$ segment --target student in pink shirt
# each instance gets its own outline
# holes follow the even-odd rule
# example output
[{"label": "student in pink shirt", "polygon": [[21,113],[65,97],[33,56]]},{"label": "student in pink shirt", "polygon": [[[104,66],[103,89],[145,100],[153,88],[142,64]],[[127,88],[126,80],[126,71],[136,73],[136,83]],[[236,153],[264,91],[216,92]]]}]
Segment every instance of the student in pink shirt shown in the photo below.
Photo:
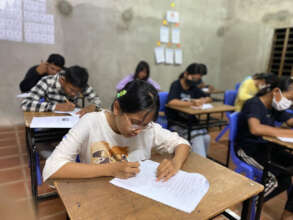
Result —
[{"label": "student in pink shirt", "polygon": [[116,89],[118,91],[122,90],[127,83],[134,80],[138,79],[140,80],[144,80],[153,85],[158,91],[160,90],[160,86],[157,82],[153,81],[150,77],[150,71],[149,64],[145,61],[140,61],[137,66],[134,74],[130,74],[124,78],[117,84]]}]

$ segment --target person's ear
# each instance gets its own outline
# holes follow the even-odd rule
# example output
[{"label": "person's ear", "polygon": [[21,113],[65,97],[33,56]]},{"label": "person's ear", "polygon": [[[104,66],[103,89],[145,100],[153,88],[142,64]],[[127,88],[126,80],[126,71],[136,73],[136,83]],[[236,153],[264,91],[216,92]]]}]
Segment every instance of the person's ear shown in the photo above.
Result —
[{"label": "person's ear", "polygon": [[281,99],[281,95],[280,90],[279,88],[274,88],[272,91],[273,97],[275,97],[275,98],[278,103]]},{"label": "person's ear", "polygon": [[119,115],[121,111],[119,103],[117,100],[115,100],[113,106],[113,113],[116,117],[117,116]]}]

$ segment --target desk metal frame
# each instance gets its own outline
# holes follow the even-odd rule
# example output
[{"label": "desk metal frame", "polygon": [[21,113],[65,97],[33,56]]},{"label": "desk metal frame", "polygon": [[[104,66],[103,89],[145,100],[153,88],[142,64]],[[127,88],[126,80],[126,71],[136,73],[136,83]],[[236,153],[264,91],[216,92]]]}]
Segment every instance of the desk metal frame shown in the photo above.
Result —
[{"label": "desk metal frame", "polygon": [[63,136],[68,132],[68,129],[40,129],[37,131],[34,129],[27,127],[26,128],[26,143],[29,156],[30,165],[31,183],[31,189],[33,200],[36,209],[37,211],[37,207],[38,201],[42,201],[51,198],[57,197],[57,193],[55,192],[48,193],[40,195],[38,195],[38,189],[36,169],[36,165],[37,161],[36,162],[37,152],[38,150],[36,144],[41,143],[47,143],[51,141],[58,141],[62,140]]}]

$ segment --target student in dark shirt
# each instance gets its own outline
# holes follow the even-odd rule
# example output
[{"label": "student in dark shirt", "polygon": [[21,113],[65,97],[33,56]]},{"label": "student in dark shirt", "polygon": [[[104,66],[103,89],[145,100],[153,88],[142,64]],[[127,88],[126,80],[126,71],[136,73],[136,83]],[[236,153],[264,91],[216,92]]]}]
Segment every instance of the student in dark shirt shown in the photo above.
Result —
[{"label": "student in dark shirt", "polygon": [[62,70],[64,66],[65,62],[65,61],[64,57],[58,54],[52,54],[48,57],[47,62],[44,62],[42,60],[40,65],[36,65],[30,68],[26,74],[24,79],[23,79],[19,85],[21,92],[26,92],[30,91],[31,88],[34,87],[41,78],[48,75],[54,75]]},{"label": "student in dark shirt", "polygon": [[[284,110],[288,109],[292,104],[293,96],[293,79],[286,77],[279,79],[275,75],[275,79],[271,81],[271,84],[259,91],[256,96],[246,101],[242,109],[238,124],[239,129],[238,133],[236,149],[237,155],[244,161],[262,170],[266,162],[266,150],[269,143],[262,138],[263,136],[282,137],[289,137],[293,138],[293,130],[289,129],[274,127],[276,121],[285,123],[292,128],[293,124],[293,115],[291,115]],[[291,176],[283,174],[280,170],[275,168],[269,170],[269,179],[265,186],[265,200],[267,200],[280,192],[280,190],[291,186]],[[293,167],[293,155],[284,150],[284,148],[277,145],[273,145],[271,157],[272,161],[286,167]],[[286,204],[282,219],[293,219],[293,193],[291,190]]]},{"label": "student in dark shirt", "polygon": [[[168,104],[173,104],[173,105],[190,107],[193,106],[200,106],[206,103],[211,102],[211,98],[206,95],[202,90],[197,87],[195,81],[199,80],[198,79],[198,64],[193,63],[187,67],[186,71],[180,75],[178,80],[174,81],[171,85],[167,100]],[[206,129],[201,129],[199,130],[193,130],[191,134],[192,151],[195,152],[204,157],[206,157],[210,141],[210,137],[207,133]],[[168,125],[170,129],[178,132],[180,136],[187,138],[187,130],[171,122],[173,121],[179,121],[187,124],[190,119],[183,114],[177,111],[167,108],[166,113],[168,121]],[[193,120],[193,123],[198,123],[198,119],[194,117],[190,120]]]}]

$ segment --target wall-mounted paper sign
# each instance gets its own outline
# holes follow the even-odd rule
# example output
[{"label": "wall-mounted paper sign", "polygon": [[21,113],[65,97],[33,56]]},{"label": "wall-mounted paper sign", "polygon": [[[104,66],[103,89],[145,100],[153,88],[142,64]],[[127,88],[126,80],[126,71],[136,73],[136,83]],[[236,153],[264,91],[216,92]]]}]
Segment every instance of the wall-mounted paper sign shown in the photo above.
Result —
[{"label": "wall-mounted paper sign", "polygon": [[155,50],[155,55],[156,63],[164,63],[165,61],[164,47],[156,47]]},{"label": "wall-mounted paper sign", "polygon": [[179,23],[179,13],[176,11],[167,11],[167,13],[166,18],[168,22],[173,23]]},{"label": "wall-mounted paper sign", "polygon": [[165,52],[166,58],[166,59],[165,63],[168,64],[173,64],[174,62],[174,50],[169,48],[166,48]]},{"label": "wall-mounted paper sign", "polygon": [[164,26],[161,26],[160,29],[160,42],[164,43],[168,43],[169,41],[169,28]]},{"label": "wall-mounted paper sign", "polygon": [[180,29],[178,28],[173,28],[172,31],[172,43],[177,44],[181,43],[180,42]]},{"label": "wall-mounted paper sign", "polygon": [[182,64],[183,60],[183,58],[182,49],[175,49],[175,64]]}]

